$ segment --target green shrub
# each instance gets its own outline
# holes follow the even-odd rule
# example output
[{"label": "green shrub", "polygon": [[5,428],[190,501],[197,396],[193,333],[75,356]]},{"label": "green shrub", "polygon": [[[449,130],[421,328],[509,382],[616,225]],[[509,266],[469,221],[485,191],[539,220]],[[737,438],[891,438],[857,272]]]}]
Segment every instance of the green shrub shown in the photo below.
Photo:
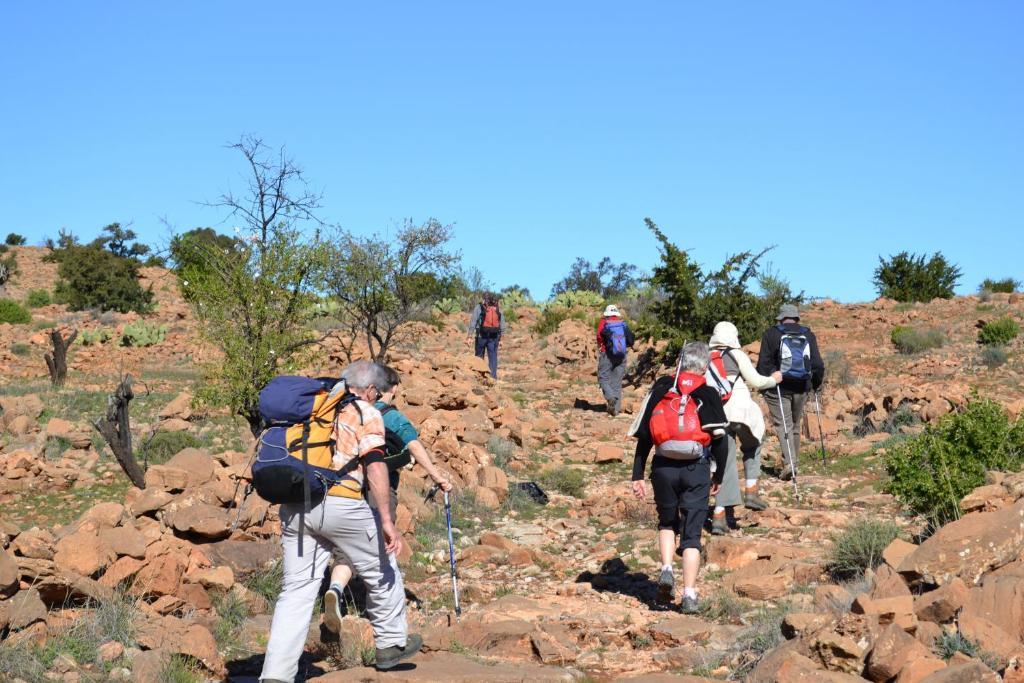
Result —
[{"label": "green shrub", "polygon": [[882,562],[882,552],[898,535],[899,529],[893,522],[868,519],[853,520],[843,531],[831,535],[833,545],[828,554],[827,570],[833,578],[840,581],[860,578],[867,569],[876,569]]},{"label": "green shrub", "polygon": [[978,643],[962,635],[959,629],[952,632],[944,630],[936,640],[934,646],[935,652],[944,660],[948,661],[958,653],[962,653],[966,656],[980,660],[992,669],[997,670],[1001,669],[1005,663],[1000,661],[999,656],[983,650]]},{"label": "green shrub", "polygon": [[122,346],[141,347],[149,347],[160,343],[165,340],[167,331],[167,326],[147,323],[143,321],[140,321],[126,325],[122,333],[120,342]]},{"label": "green shrub", "polygon": [[518,307],[535,305],[533,301],[530,297],[527,290],[515,288],[503,292],[500,299],[500,305],[503,310],[513,310]]},{"label": "green shrub", "polygon": [[577,308],[596,309],[605,306],[605,298],[599,293],[586,290],[579,290],[577,291],[565,291],[558,294],[545,305],[545,309],[550,306],[569,309]]},{"label": "green shrub", "polygon": [[945,416],[936,423],[927,426],[922,433],[894,446],[887,454],[885,464],[889,478],[884,487],[885,491],[894,495],[914,512],[925,516],[935,525],[959,517],[959,501],[970,491],[984,483],[986,470],[1018,471],[1024,463],[1024,420],[1010,421],[1000,405],[994,401],[975,397],[962,411]]},{"label": "green shrub", "polygon": [[498,467],[504,470],[515,455],[516,449],[516,444],[510,440],[493,434],[488,440],[486,444],[486,449],[493,457],[493,464]]},{"label": "green shrub", "polygon": [[25,245],[27,241],[25,237],[19,234],[11,232],[7,235],[5,239],[5,244],[11,246],[21,246]]},{"label": "green shrub", "polygon": [[920,328],[905,326],[897,326],[892,331],[890,337],[893,344],[899,352],[907,354],[918,353],[929,349],[941,347],[946,341],[945,335],[938,328]]},{"label": "green shrub", "polygon": [[585,475],[581,470],[566,466],[561,466],[548,469],[541,472],[538,479],[542,486],[576,498],[583,498],[585,488]]},{"label": "green shrub", "polygon": [[13,300],[5,299],[0,299],[0,323],[21,324],[29,324],[32,320],[32,316],[25,308]]},{"label": "green shrub", "polygon": [[573,310],[568,308],[548,306],[543,309],[541,315],[532,328],[534,332],[541,336],[547,336],[555,332],[563,321],[570,318],[583,321],[587,321],[588,315],[586,311],[579,309]]},{"label": "green shrub", "polygon": [[1012,293],[1022,286],[1020,282],[1012,278],[1007,278],[996,280],[986,278],[979,287],[979,293],[987,292],[992,293]]},{"label": "green shrub", "polygon": [[153,293],[151,289],[143,289],[138,280],[139,264],[134,259],[117,255],[108,250],[94,244],[89,246],[74,245],[55,250],[51,256],[59,262],[58,271],[59,278],[55,291],[55,301],[66,304],[73,311],[97,308],[105,311],[112,310],[124,313],[131,312],[146,313],[152,309]]},{"label": "green shrub", "polygon": [[439,314],[446,315],[452,314],[461,311],[462,307],[460,303],[457,299],[450,297],[445,297],[435,302],[433,307],[435,312]]},{"label": "green shrub", "polygon": [[1004,347],[995,345],[988,345],[983,347],[980,353],[980,362],[989,369],[995,369],[1005,364],[1008,359],[1008,354]]},{"label": "green shrub", "polygon": [[185,448],[198,448],[202,446],[200,439],[186,431],[158,431],[142,444],[139,450],[139,454],[148,465],[158,465],[164,463]]},{"label": "green shrub", "polygon": [[824,359],[827,370],[826,379],[832,384],[842,387],[848,386],[856,383],[856,378],[853,373],[852,366],[842,350],[833,349],[826,352]]},{"label": "green shrub", "polygon": [[873,281],[880,296],[903,302],[926,302],[936,298],[948,299],[953,297],[955,287],[961,276],[960,268],[948,262],[940,252],[936,252],[926,262],[925,255],[911,254],[905,251],[886,259],[879,257],[880,264],[874,272]]},{"label": "green shrub", "polygon": [[95,345],[105,343],[112,338],[112,333],[106,329],[102,328],[95,330],[83,330],[79,335],[78,340],[82,345],[87,346]]},{"label": "green shrub", "polygon": [[26,305],[30,308],[37,308],[49,305],[51,301],[50,293],[46,290],[39,289],[30,291],[26,298]]},{"label": "green shrub", "polygon": [[21,356],[25,356],[29,355],[31,351],[31,346],[28,344],[19,342],[11,345],[11,352],[16,355]]},{"label": "green shrub", "polygon": [[193,660],[181,654],[172,654],[160,672],[160,676],[159,680],[169,683],[201,683],[207,678],[203,675],[201,666]]},{"label": "green shrub", "polygon": [[978,342],[987,345],[1004,345],[1008,343],[1018,336],[1021,327],[1017,323],[1010,315],[996,320],[985,323],[978,333]]},{"label": "green shrub", "polygon": [[17,259],[15,254],[11,253],[3,256],[9,249],[6,245],[0,245],[0,272],[0,285],[6,284],[18,271]]},{"label": "green shrub", "polygon": [[283,579],[283,565],[281,560],[277,560],[258,569],[245,578],[244,583],[246,588],[260,595],[271,605],[275,603],[282,589]]}]

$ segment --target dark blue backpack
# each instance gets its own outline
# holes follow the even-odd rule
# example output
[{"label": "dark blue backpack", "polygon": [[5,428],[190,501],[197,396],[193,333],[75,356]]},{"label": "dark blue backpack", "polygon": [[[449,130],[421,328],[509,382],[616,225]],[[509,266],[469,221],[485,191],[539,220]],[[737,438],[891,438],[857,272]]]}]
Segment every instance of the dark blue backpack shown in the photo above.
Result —
[{"label": "dark blue backpack", "polygon": [[789,331],[782,325],[778,325],[777,329],[781,332],[780,351],[780,370],[784,378],[803,381],[811,377],[810,362],[811,355],[809,341],[807,335],[809,329],[801,326],[797,332]]},{"label": "dark blue backpack", "polygon": [[334,444],[332,436],[334,422],[339,411],[357,399],[341,387],[334,391],[339,380],[328,378],[317,379],[293,376],[280,376],[271,381],[259,394],[258,408],[266,426],[260,437],[256,458],[252,466],[253,488],[261,498],[275,504],[303,503],[307,510],[321,502],[329,489],[356,467],[357,463],[338,472],[332,467]]},{"label": "dark blue backpack", "polygon": [[605,350],[609,358],[614,361],[621,361],[625,359],[627,352],[626,322],[620,320],[606,322],[602,332],[605,343]]}]

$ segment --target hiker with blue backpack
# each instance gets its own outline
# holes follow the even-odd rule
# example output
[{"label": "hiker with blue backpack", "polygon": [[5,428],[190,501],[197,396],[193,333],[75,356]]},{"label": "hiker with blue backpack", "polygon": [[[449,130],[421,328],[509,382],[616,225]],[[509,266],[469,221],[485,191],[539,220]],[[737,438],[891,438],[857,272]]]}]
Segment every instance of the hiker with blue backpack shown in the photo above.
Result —
[{"label": "hiker with blue backpack", "polygon": [[[453,488],[449,478],[437,469],[419,438],[418,432],[406,416],[393,405],[400,383],[400,376],[393,368],[378,364],[385,378],[378,388],[382,396],[373,405],[381,413],[385,429],[385,463],[387,467],[389,480],[389,510],[392,519],[397,519],[398,491],[401,470],[414,462],[422,467],[434,483],[444,492],[450,492]],[[351,561],[344,552],[336,550],[334,554],[335,563],[331,573],[330,584],[324,598],[324,625],[333,633],[339,633],[342,618],[341,609],[343,592],[356,571]],[[366,502],[375,510],[378,506],[377,501],[371,494]]]},{"label": "hiker with blue backpack", "polygon": [[294,682],[308,633],[314,605],[332,552],[336,548],[346,556],[367,587],[366,611],[374,633],[377,669],[389,669],[418,652],[422,644],[421,636],[408,633],[404,585],[395,559],[403,544],[387,504],[372,511],[363,492],[365,483],[377,501],[389,500],[384,421],[374,402],[380,399],[388,378],[381,367],[369,361],[356,361],[343,373],[347,381],[286,377],[275,378],[260,394],[260,414],[269,425],[260,438],[260,445],[252,468],[254,489],[263,499],[280,504],[283,561],[282,589],[276,602],[260,680],[264,683]]},{"label": "hiker with blue backpack", "polygon": [[474,352],[477,357],[483,358],[486,352],[491,377],[497,380],[498,348],[506,327],[505,321],[500,309],[497,297],[493,294],[486,294],[483,299],[473,310],[468,328],[474,343]]},{"label": "hiker with blue backpack", "polygon": [[762,337],[758,361],[756,369],[762,375],[769,375],[780,371],[783,379],[774,389],[761,392],[768,406],[775,430],[780,436],[784,466],[780,476],[784,481],[797,476],[800,448],[800,434],[804,407],[808,391],[818,391],[824,379],[825,368],[814,333],[806,326],[800,324],[799,308],[792,304],[781,305],[777,318],[778,324],[766,330]]},{"label": "hiker with blue backpack", "polygon": [[599,351],[597,372],[599,385],[607,405],[608,413],[613,416],[617,415],[621,407],[622,384],[627,364],[628,349],[632,347],[635,340],[633,332],[622,318],[619,310],[615,304],[609,304],[605,309],[597,327],[597,339]]}]

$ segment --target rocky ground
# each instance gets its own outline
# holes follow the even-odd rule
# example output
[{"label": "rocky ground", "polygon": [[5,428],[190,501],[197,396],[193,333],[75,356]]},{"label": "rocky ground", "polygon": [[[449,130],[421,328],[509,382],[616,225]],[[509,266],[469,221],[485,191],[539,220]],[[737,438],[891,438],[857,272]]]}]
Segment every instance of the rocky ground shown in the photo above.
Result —
[{"label": "rocky ground", "polygon": [[[530,331],[536,310],[522,308],[503,343],[501,379],[494,383],[465,343],[466,315],[453,315],[436,326],[416,322],[393,360],[405,380],[399,402],[457,488],[453,503],[463,614],[453,615],[443,515],[436,504],[423,502],[426,480],[417,467],[403,475],[399,524],[408,544],[401,561],[410,594],[410,621],[425,637],[425,651],[409,669],[382,675],[367,667],[373,651],[368,625],[352,604],[340,643],[321,643],[317,616],[312,623],[303,674],[320,680],[473,681],[567,680],[940,681],[1024,680],[1024,501],[1024,477],[996,473],[964,502],[965,517],[915,545],[922,525],[881,490],[885,448],[965,402],[973,391],[996,398],[1015,414],[1024,408],[1021,341],[1010,347],[1010,362],[993,371],[980,364],[975,340],[977,321],[1022,312],[1020,294],[907,306],[885,301],[845,306],[823,301],[806,310],[833,370],[822,405],[829,463],[820,463],[817,417],[807,419],[799,501],[790,484],[767,478],[763,487],[772,508],[757,514],[740,509],[731,535],[707,539],[699,588],[706,609],[694,618],[655,602],[654,507],[629,495],[632,442],[624,436],[645,388],[627,387],[622,416],[606,416],[596,384],[596,348],[588,326],[570,319],[546,339]],[[70,313],[57,304],[34,310],[32,325],[0,325],[0,542],[0,678],[7,680],[255,680],[266,639],[277,577],[277,511],[253,496],[238,510],[252,438],[245,426],[220,411],[192,407],[201,364],[215,355],[202,344],[170,273],[144,269],[160,303],[151,321],[168,326],[167,340],[150,348],[119,347],[116,333],[138,316]],[[885,550],[883,565],[863,579],[837,584],[825,570],[832,534],[866,518],[896,521],[904,535]],[[135,444],[147,458],[146,489],[132,488],[92,426],[121,372],[132,372],[139,396],[131,403]],[[112,331],[112,342],[73,348],[67,387],[50,390],[42,357],[52,327]],[[2,295],[19,299],[32,289],[52,289],[55,272],[37,249],[19,248],[19,274]],[[894,351],[888,334],[896,324],[940,328],[950,341],[941,347],[911,357]],[[547,505],[535,504],[514,485],[537,480],[551,496]],[[330,347],[312,372],[338,372],[341,349]],[[980,647],[972,658],[949,643],[962,635]],[[778,458],[777,440],[770,438],[766,458]]]}]

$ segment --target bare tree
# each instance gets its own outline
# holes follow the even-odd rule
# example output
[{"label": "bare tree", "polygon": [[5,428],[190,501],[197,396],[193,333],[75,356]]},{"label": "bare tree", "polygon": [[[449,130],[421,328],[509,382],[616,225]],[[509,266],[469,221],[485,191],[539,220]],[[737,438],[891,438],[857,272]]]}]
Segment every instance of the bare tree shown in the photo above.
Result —
[{"label": "bare tree", "polygon": [[134,397],[131,374],[126,374],[120,381],[113,394],[109,396],[105,416],[94,423],[94,427],[105,439],[123,470],[135,486],[140,489],[145,489],[145,475],[134,456],[130,428],[129,403]]},{"label": "bare tree", "polygon": [[58,329],[53,329],[49,335],[53,349],[52,353],[43,354],[49,371],[52,386],[57,387],[63,386],[66,380],[67,372],[67,351],[78,335],[78,330],[73,330],[68,337],[64,338]]}]

